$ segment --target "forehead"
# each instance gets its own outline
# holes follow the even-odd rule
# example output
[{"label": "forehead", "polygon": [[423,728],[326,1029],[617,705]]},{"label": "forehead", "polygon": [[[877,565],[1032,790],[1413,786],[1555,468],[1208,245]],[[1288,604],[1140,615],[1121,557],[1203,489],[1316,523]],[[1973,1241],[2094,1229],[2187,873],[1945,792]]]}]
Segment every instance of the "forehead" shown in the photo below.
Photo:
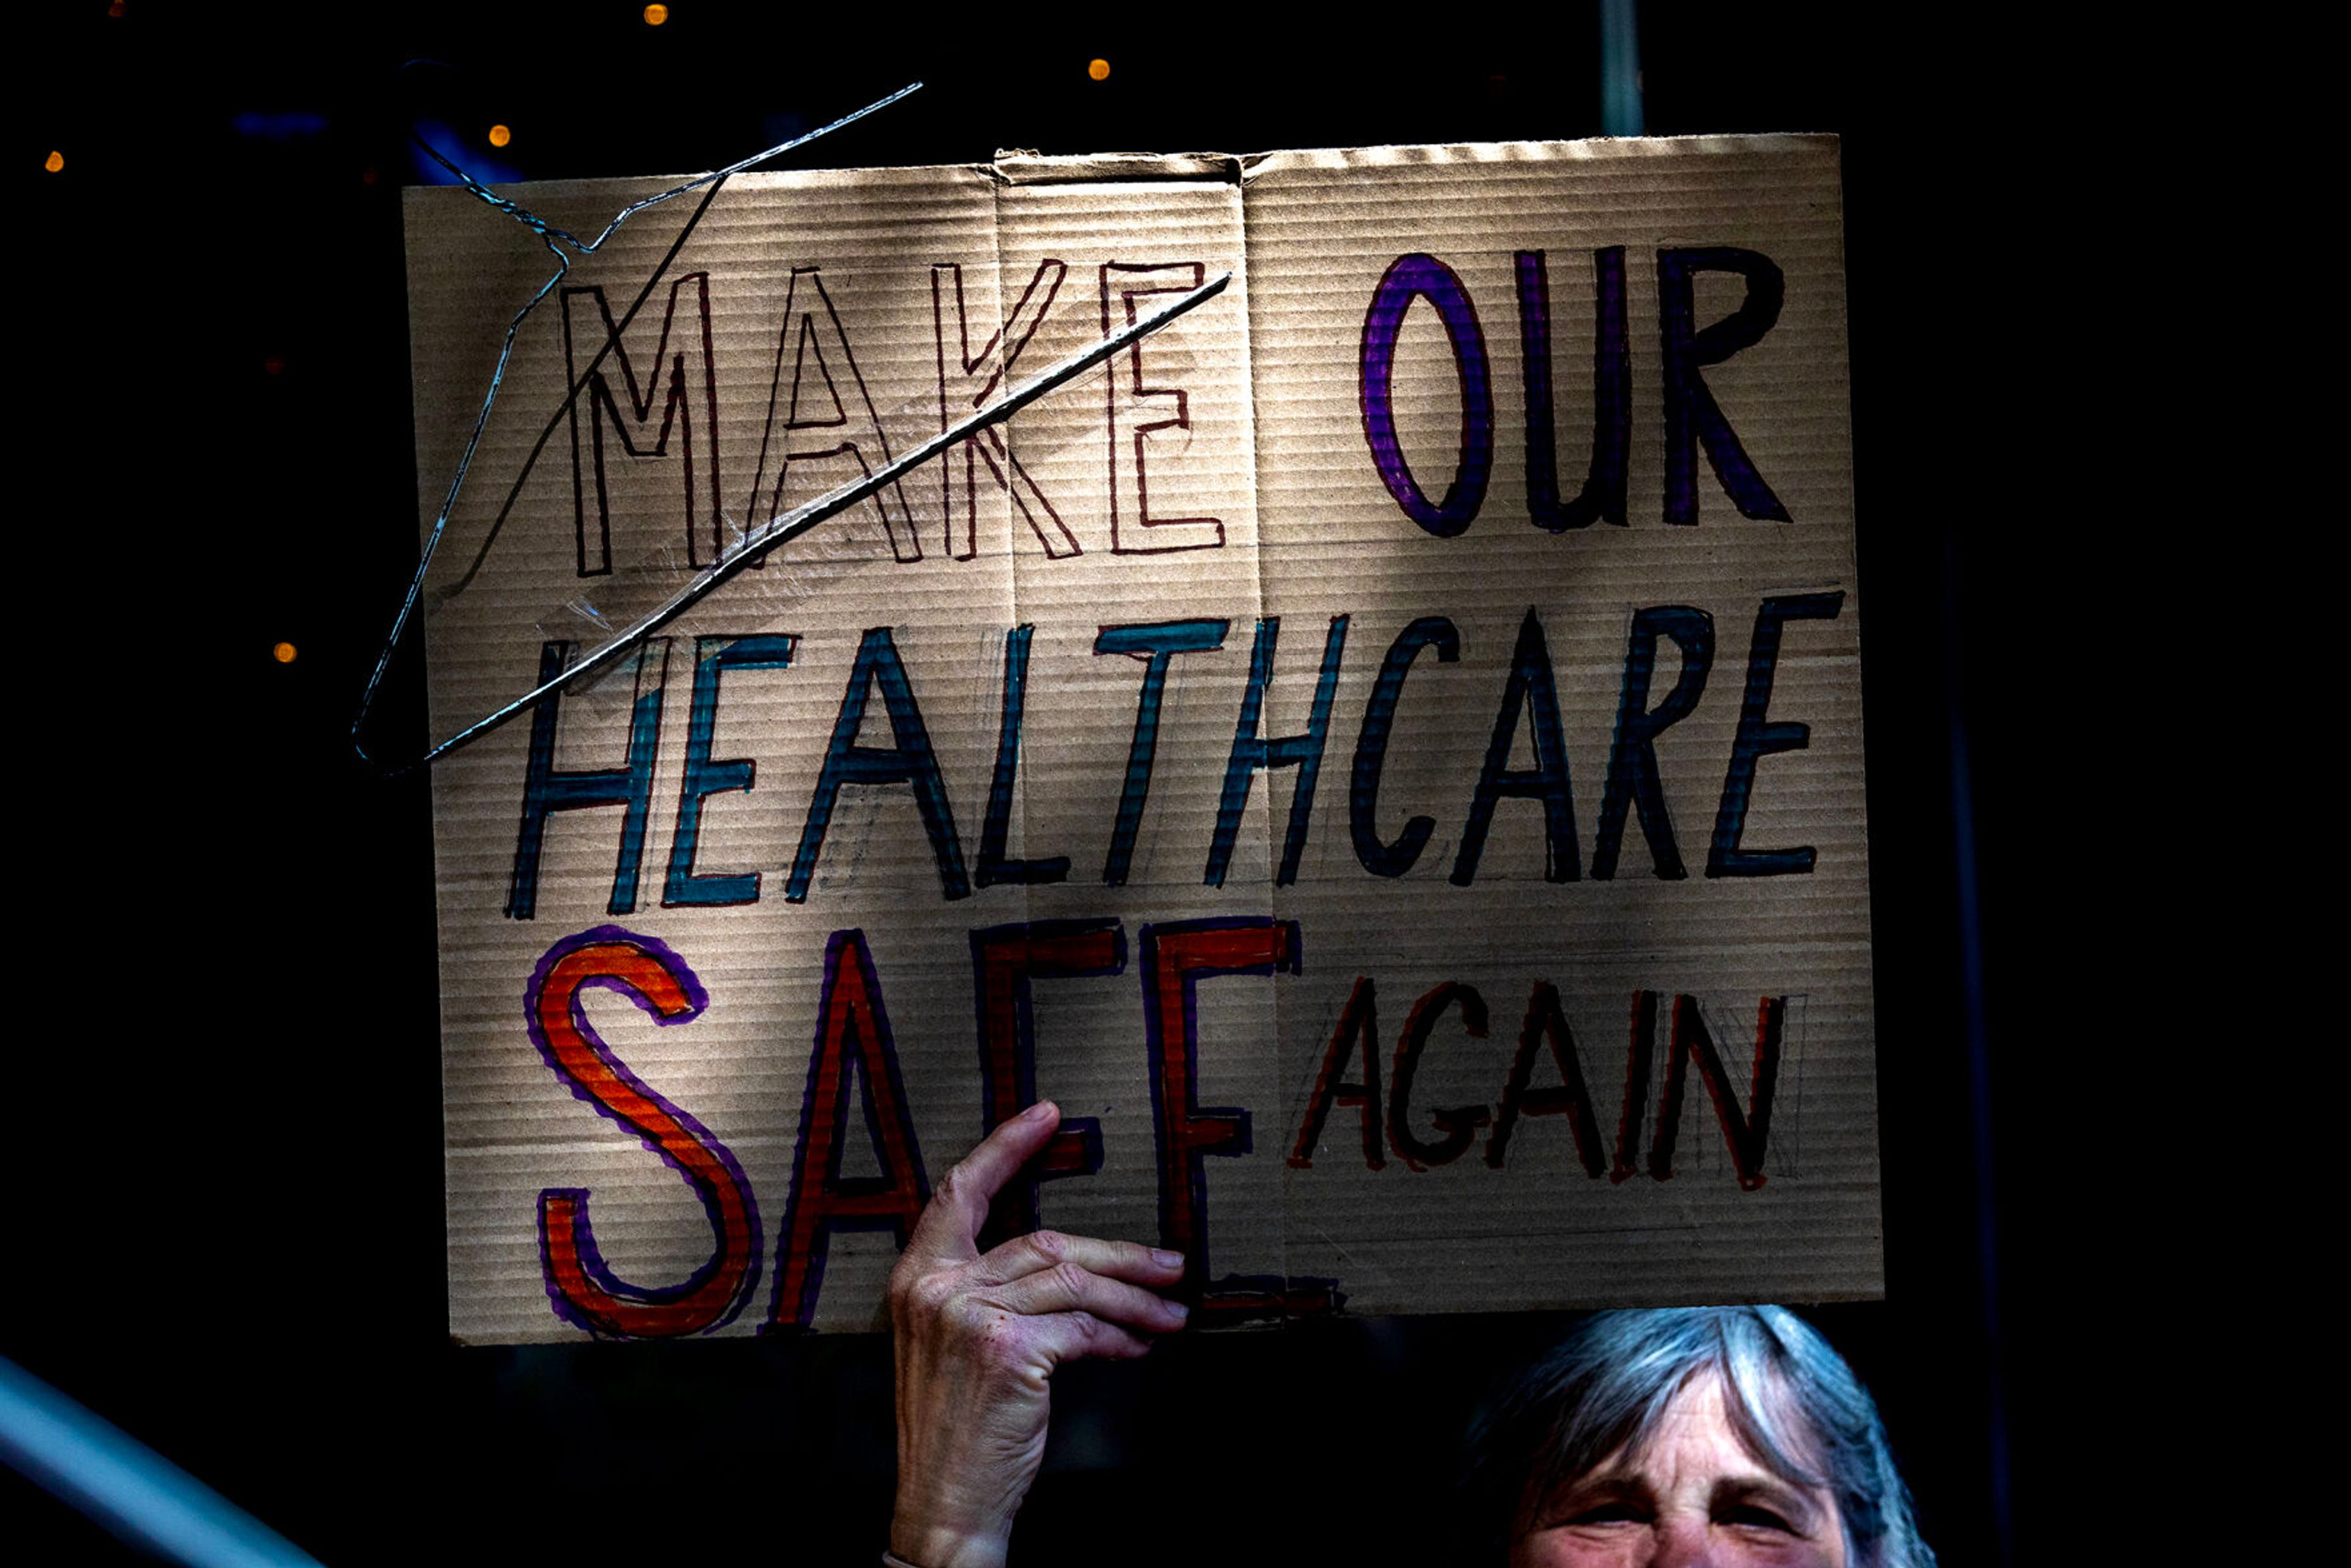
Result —
[{"label": "forehead", "polygon": [[1752,1400],[1745,1399],[1720,1371],[1709,1369],[1695,1374],[1680,1386],[1657,1417],[1592,1470],[1594,1475],[1648,1470],[1666,1461],[1679,1469],[1699,1462],[1719,1476],[1768,1477],[1797,1486],[1817,1485],[1819,1444],[1792,1392],[1779,1376],[1766,1374],[1758,1378]]}]

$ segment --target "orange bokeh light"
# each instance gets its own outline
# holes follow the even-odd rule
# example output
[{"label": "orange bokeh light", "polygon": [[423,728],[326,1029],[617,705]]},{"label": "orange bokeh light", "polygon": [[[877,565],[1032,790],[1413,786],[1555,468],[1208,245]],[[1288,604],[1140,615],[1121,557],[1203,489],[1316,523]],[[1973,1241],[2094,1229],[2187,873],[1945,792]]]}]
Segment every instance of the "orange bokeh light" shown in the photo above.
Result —
[{"label": "orange bokeh light", "polygon": [[53,150],[47,155],[44,162],[44,168],[50,172],[59,172],[64,166],[64,160],[61,152]]},{"label": "orange bokeh light", "polygon": [[669,7],[662,4],[653,4],[645,6],[643,15],[644,22],[650,26],[659,26],[664,24],[669,16]]},{"label": "orange bokeh light", "polygon": [[295,645],[289,642],[281,641],[273,645],[271,652],[274,660],[282,664],[293,663],[298,654]]},{"label": "orange bokeh light", "polygon": [[487,134],[487,139],[491,146],[502,148],[507,145],[513,138],[510,128],[502,123],[492,125]]},{"label": "orange bokeh light", "polygon": [[1097,57],[1090,61],[1087,69],[1087,73],[1092,80],[1100,81],[1106,79],[1110,73],[1111,68],[1108,60]]}]

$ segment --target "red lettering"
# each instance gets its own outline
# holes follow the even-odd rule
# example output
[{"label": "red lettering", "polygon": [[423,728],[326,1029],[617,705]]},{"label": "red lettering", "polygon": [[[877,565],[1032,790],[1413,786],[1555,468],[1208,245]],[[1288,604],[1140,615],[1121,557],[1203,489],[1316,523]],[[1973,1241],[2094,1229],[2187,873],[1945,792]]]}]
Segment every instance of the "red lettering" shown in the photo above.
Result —
[{"label": "red lettering", "polygon": [[[745,525],[754,529],[839,486],[866,476],[893,461],[889,439],[818,267],[802,266],[792,271],[777,349],[768,415]],[[878,516],[895,558],[904,563],[922,559],[923,549],[901,482],[891,483],[863,503]],[[794,476],[795,466],[818,476],[805,481]]]},{"label": "red lettering", "polygon": [[[629,459],[670,456],[674,434],[678,436],[688,562],[695,567],[709,565],[723,552],[718,404],[708,274],[695,271],[673,281],[659,335],[641,384],[601,287],[567,287],[560,291],[567,382],[581,392],[563,405],[570,434],[578,574],[585,577],[611,571],[611,517],[616,508],[625,516],[645,504],[613,506],[614,475],[632,470],[634,463],[608,470],[606,432],[608,426]],[[586,519],[590,472],[598,520],[592,533]],[[697,498],[696,423],[701,429],[703,497]],[[616,399],[607,366],[619,369],[624,395]],[[590,326],[575,307],[591,301],[597,325]],[[680,299],[689,299],[692,320],[679,321]],[[589,439],[584,452],[580,434],[584,402]]]},{"label": "red lettering", "polygon": [[[1015,924],[974,931],[970,936],[981,1061],[985,1129],[990,1131],[1036,1102],[1035,1035],[1031,985],[1033,978],[1112,976],[1122,973],[1127,961],[1123,928],[1117,917]],[[1101,1168],[1103,1157],[1099,1119],[1065,1117],[1040,1156],[999,1193],[979,1242],[983,1250],[1040,1227],[1037,1186],[1040,1180],[1092,1174]]]},{"label": "red lettering", "polygon": [[1437,1019],[1458,1001],[1466,1032],[1473,1039],[1487,1038],[1488,1012],[1479,991],[1465,983],[1447,981],[1432,988],[1415,1003],[1397,1045],[1392,1076],[1389,1129],[1392,1145],[1409,1168],[1416,1171],[1450,1163],[1468,1148],[1477,1129],[1489,1121],[1489,1108],[1482,1105],[1435,1109],[1429,1113],[1444,1137],[1434,1145],[1419,1138],[1410,1125],[1410,1099],[1417,1066]]},{"label": "red lettering", "polygon": [[539,1196],[539,1237],[547,1289],[558,1313],[594,1333],[634,1337],[674,1336],[716,1329],[735,1318],[756,1283],[758,1223],[750,1186],[730,1153],[699,1124],[643,1084],[615,1057],[587,1022],[580,994],[591,986],[617,990],[668,1026],[697,1017],[708,1000],[692,970],[664,945],[613,926],[601,926],[559,942],[542,959],[532,976],[527,1001],[529,1035],[550,1066],[599,1111],[641,1137],[687,1179],[707,1212],[716,1240],[712,1260],[682,1285],[658,1288],[636,1286],[619,1279],[600,1257],[589,1221],[586,1189],[547,1188]]},{"label": "red lettering", "polygon": [[[1040,261],[1005,323],[976,352],[972,350],[960,264],[938,264],[931,268],[942,433],[987,404],[1008,379],[1050,308],[1067,269],[1065,263],[1050,258]],[[989,477],[1038,538],[1049,559],[1082,554],[1079,543],[1008,443],[1002,426],[997,424],[961,443],[959,448],[938,461],[947,549],[956,559],[971,559],[977,553],[977,469],[984,463]],[[952,283],[955,325],[952,349],[947,321],[947,284]]]},{"label": "red lettering", "polygon": [[1755,1056],[1750,1079],[1750,1109],[1742,1114],[1725,1067],[1708,1031],[1694,997],[1676,996],[1667,1074],[1649,1164],[1654,1179],[1669,1180],[1681,1113],[1687,1063],[1695,1060],[1730,1151],[1740,1187],[1752,1192],[1767,1180],[1762,1166],[1775,1089],[1786,998],[1765,997],[1760,1006]]},{"label": "red lettering", "polygon": [[[1487,1165],[1501,1169],[1510,1142],[1520,1115],[1565,1114],[1569,1120],[1580,1158],[1589,1176],[1597,1178],[1605,1167],[1603,1145],[1572,1031],[1564,1017],[1556,987],[1545,980],[1535,985],[1522,1027],[1517,1053],[1507,1081],[1486,1155]],[[1529,1088],[1537,1051],[1546,1040],[1562,1083],[1538,1090]]]},{"label": "red lettering", "polygon": [[[1211,517],[1154,517],[1150,511],[1147,457],[1155,433],[1192,430],[1188,392],[1179,387],[1147,384],[1143,341],[1138,340],[1113,361],[1105,382],[1108,414],[1111,534],[1114,554],[1145,554],[1220,548],[1226,539],[1223,521]],[[1100,268],[1102,330],[1104,337],[1142,319],[1138,302],[1157,295],[1184,294],[1202,286],[1206,265],[1199,262],[1138,264],[1108,262]]]},{"label": "red lettering", "polygon": [[[1157,1159],[1161,1243],[1186,1255],[1185,1290],[1194,1299],[1214,1306],[1217,1293],[1208,1283],[1206,1155],[1245,1155],[1251,1148],[1251,1115],[1239,1108],[1204,1108],[1198,1103],[1196,988],[1202,978],[1217,975],[1270,975],[1279,967],[1297,972],[1299,949],[1297,925],[1267,917],[1253,916],[1144,925],[1141,936]],[[1263,1281],[1247,1281],[1257,1295]]]},{"label": "red lettering", "polygon": [[1634,992],[1625,1085],[1614,1159],[1609,1174],[1612,1184],[1620,1184],[1637,1174],[1641,1119],[1647,1105],[1648,1083],[1654,1052],[1658,997],[1654,991],[1640,990]]},{"label": "red lettering", "polygon": [[[1378,1040],[1374,983],[1370,977],[1358,977],[1330,1039],[1311,1097],[1294,1147],[1286,1163],[1293,1168],[1309,1169],[1331,1108],[1342,1104],[1360,1108],[1362,1145],[1367,1169],[1384,1169]],[[1360,1043],[1364,1079],[1360,1082],[1341,1082],[1339,1076]]]},{"label": "red lettering", "polygon": [[[903,1249],[930,1195],[865,935],[853,929],[832,933],[826,948],[822,992],[779,1249],[776,1294],[767,1330],[807,1326],[813,1319],[831,1235],[839,1229],[889,1229]],[[844,1178],[841,1173],[853,1070],[867,1127],[875,1129],[879,1176]]]}]

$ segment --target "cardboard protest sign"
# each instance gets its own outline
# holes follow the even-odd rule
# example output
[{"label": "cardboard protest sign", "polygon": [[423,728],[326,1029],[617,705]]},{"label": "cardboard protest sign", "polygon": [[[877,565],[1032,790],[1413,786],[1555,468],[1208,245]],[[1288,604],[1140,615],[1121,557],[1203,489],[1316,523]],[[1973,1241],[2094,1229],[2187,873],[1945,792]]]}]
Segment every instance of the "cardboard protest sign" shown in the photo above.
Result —
[{"label": "cardboard protest sign", "polygon": [[[746,571],[620,663],[436,765],[452,1331],[469,1342],[873,1325],[895,1247],[936,1179],[989,1126],[1040,1096],[1063,1105],[1065,1132],[993,1219],[1180,1246],[1206,1318],[1875,1294],[1880,1280],[1860,695],[1836,153],[1827,138],[1759,138],[1373,150],[738,176],[673,258],[675,219],[624,229],[527,318],[426,594],[432,720],[446,735],[591,652],[769,517],[877,468],[1054,361],[1228,270],[1226,292]],[[545,278],[546,255],[465,191],[423,190],[407,206],[419,455],[429,517],[457,461],[513,311]],[[531,211],[587,230],[658,182],[533,186]]]}]

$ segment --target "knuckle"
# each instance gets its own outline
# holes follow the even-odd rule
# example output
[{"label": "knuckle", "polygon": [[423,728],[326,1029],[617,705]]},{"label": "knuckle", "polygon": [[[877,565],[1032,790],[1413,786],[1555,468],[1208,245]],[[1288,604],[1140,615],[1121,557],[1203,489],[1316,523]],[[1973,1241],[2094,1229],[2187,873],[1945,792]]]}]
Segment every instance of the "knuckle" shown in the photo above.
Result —
[{"label": "knuckle", "polygon": [[928,1274],[917,1279],[903,1292],[910,1311],[925,1316],[938,1316],[948,1312],[958,1299],[958,1286],[951,1277],[942,1274]]},{"label": "knuckle", "polygon": [[1092,1277],[1075,1263],[1065,1260],[1053,1266],[1050,1272],[1053,1286],[1073,1301],[1081,1300],[1086,1294]]},{"label": "knuckle", "polygon": [[1029,1234],[1028,1240],[1029,1249],[1040,1259],[1048,1263],[1058,1262],[1066,1257],[1068,1250],[1068,1238],[1061,1232],[1048,1229],[1040,1229]]},{"label": "knuckle", "polygon": [[939,1303],[936,1313],[942,1322],[962,1335],[976,1338],[983,1337],[994,1318],[994,1310],[987,1304],[969,1295],[953,1295]]}]

